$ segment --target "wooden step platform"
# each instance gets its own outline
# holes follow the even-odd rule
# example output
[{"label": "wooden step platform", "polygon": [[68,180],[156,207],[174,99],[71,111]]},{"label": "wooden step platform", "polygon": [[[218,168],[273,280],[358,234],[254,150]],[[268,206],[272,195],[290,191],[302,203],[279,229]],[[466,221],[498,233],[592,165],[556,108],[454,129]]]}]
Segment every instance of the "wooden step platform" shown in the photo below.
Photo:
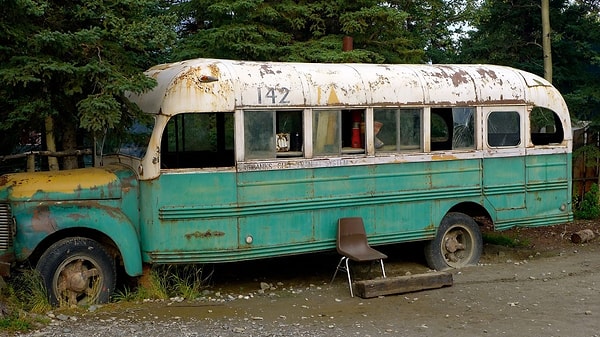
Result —
[{"label": "wooden step platform", "polygon": [[452,274],[445,272],[433,272],[429,273],[404,276],[382,278],[380,279],[355,281],[355,285],[356,293],[363,298],[370,298],[388,295],[405,293],[438,288],[453,285],[453,278]]}]

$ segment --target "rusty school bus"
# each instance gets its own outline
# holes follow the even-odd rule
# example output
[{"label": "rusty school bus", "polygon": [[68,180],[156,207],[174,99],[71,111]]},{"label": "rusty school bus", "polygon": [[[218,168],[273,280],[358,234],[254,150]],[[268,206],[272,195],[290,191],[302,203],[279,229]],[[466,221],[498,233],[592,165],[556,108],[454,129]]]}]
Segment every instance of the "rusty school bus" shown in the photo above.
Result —
[{"label": "rusty school bus", "polygon": [[571,162],[572,140],[569,113],[562,97],[550,83],[533,74],[506,67],[487,65],[400,65],[279,63],[197,59],[152,67],[146,74],[159,83],[153,91],[128,97],[150,116],[150,122],[135,123],[129,135],[110,135],[97,148],[96,167],[77,170],[10,174],[0,178],[0,257],[5,271],[14,261],[32,260],[43,277],[53,302],[105,302],[115,287],[117,266],[122,266],[130,277],[142,274],[142,264],[217,263],[334,250],[338,218],[356,216],[364,218],[370,243],[377,245],[424,240],[427,264],[436,269],[457,268],[479,262],[482,246],[480,223],[493,223],[496,229],[556,224],[572,220],[571,197]]}]

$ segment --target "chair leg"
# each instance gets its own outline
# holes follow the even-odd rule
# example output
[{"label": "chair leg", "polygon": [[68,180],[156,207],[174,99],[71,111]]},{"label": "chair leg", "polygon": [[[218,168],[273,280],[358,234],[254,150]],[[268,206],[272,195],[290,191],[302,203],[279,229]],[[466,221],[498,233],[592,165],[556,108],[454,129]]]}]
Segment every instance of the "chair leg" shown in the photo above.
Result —
[{"label": "chair leg", "polygon": [[[337,266],[333,276],[330,283],[331,284],[334,280],[339,270],[345,270],[347,274],[347,276],[351,297],[355,297],[353,295],[353,291],[351,278],[349,264],[349,258],[348,258],[344,256],[340,260],[340,261]],[[342,267],[341,268],[342,263],[346,264]],[[385,271],[384,274],[385,276]]]},{"label": "chair leg", "polygon": [[345,260],[345,267],[347,274],[348,281],[351,297],[355,297],[353,295],[353,291],[351,278],[349,266],[349,260],[347,257]]},{"label": "chair leg", "polygon": [[[379,259],[380,266],[382,273],[383,278],[386,278],[386,275],[384,267],[383,259]],[[372,266],[377,262],[375,261],[371,261],[370,265],[369,263],[368,275],[370,275],[371,274]]]},{"label": "chair leg", "polygon": [[333,276],[331,280],[330,284],[333,283],[334,280],[336,276],[338,271],[340,270],[340,266],[341,266],[343,262],[346,257],[342,257],[339,262],[337,266]]}]

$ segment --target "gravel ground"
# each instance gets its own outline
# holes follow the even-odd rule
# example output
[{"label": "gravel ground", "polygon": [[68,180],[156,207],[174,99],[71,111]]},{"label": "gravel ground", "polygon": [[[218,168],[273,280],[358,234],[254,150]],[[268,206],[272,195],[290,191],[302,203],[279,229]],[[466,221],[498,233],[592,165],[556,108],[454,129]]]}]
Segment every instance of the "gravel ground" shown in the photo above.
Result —
[{"label": "gravel ground", "polygon": [[[368,299],[350,297],[344,277],[340,276],[330,285],[329,280],[337,262],[337,256],[329,254],[234,265],[217,273],[222,276],[206,292],[202,298],[191,300],[176,298],[165,301],[145,301],[141,303],[115,303],[71,311],[58,311],[48,314],[51,323],[34,331],[16,336],[30,337],[115,336],[147,337],[176,336],[449,336],[457,337],[478,336],[545,336],[585,337],[600,336],[600,239],[582,244],[574,244],[566,240],[565,228],[549,229],[543,232],[543,243],[534,240],[526,250],[485,245],[481,264],[452,272],[454,284],[449,287]],[[390,257],[386,263],[388,277],[429,272],[418,258],[406,259],[407,251],[388,246],[386,252]]]}]

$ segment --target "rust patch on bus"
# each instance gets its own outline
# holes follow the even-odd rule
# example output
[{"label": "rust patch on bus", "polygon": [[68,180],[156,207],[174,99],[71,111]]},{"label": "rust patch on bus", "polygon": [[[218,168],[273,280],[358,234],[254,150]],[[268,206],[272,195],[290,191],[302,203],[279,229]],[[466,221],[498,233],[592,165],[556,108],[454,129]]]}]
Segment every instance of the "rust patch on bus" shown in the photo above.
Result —
[{"label": "rust patch on bus", "polygon": [[31,222],[32,227],[35,232],[41,232],[50,234],[57,230],[57,225],[55,219],[52,217],[48,207],[44,206],[45,207],[40,207],[34,210],[33,215]]},{"label": "rust patch on bus", "polygon": [[[495,72],[496,71],[490,70],[488,70],[484,68],[478,68],[477,71],[481,76],[483,78],[488,77],[492,79],[493,80],[497,80],[498,78],[498,77]],[[502,81],[500,80],[499,84],[503,85],[502,84]]]},{"label": "rust patch on bus", "polygon": [[458,87],[462,84],[468,84],[472,82],[472,80],[470,76],[466,71],[462,70],[460,70],[451,76],[454,87]]},{"label": "rust patch on bus", "polygon": [[209,69],[209,73],[213,76],[215,77],[219,77],[220,73],[220,70],[217,64],[215,63],[210,63],[212,64],[208,64],[207,67]]},{"label": "rust patch on bus", "polygon": [[456,159],[456,156],[448,154],[437,154],[432,156],[432,160],[452,160]]},{"label": "rust patch on bus", "polygon": [[[208,75],[220,79],[220,72],[219,68],[217,64],[214,63],[206,65],[204,69],[197,67],[191,67],[183,71],[177,76],[173,80],[173,82],[168,90],[169,91],[175,90],[176,86],[181,83],[185,83],[185,87],[189,89],[195,87],[201,89],[205,88],[206,84],[202,81],[202,77]],[[203,73],[203,69],[205,71],[208,70],[208,73]]]},{"label": "rust patch on bus", "polygon": [[[261,77],[265,77],[265,75],[276,75],[276,73],[272,68],[270,64],[261,64],[259,70],[260,68],[260,75]],[[281,71],[277,71],[277,73],[281,73]]]},{"label": "rust patch on bus", "polygon": [[424,228],[424,230],[429,231],[435,231],[436,229],[436,225],[432,223],[429,224],[429,225]]},{"label": "rust patch on bus", "polygon": [[225,233],[220,231],[215,231],[207,230],[206,232],[202,232],[198,231],[191,233],[185,234],[186,239],[199,238],[200,238],[220,237],[225,235]]}]

